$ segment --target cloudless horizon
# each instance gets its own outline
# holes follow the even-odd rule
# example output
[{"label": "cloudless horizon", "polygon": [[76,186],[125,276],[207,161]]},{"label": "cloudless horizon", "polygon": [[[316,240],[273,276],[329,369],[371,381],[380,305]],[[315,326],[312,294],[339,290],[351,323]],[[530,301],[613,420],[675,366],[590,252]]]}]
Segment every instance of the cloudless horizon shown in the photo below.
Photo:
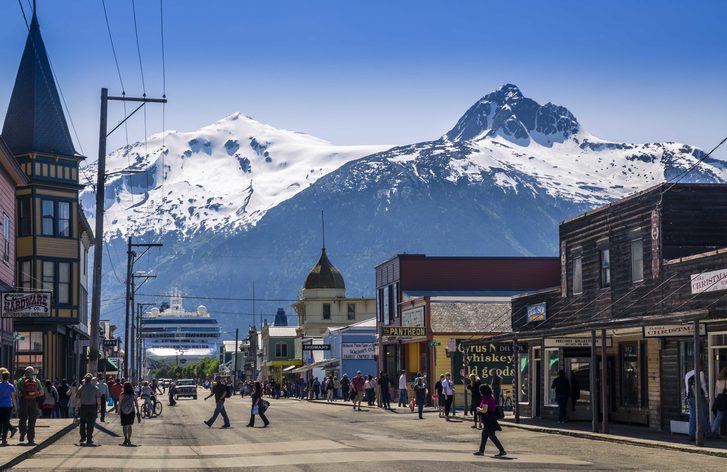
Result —
[{"label": "cloudless horizon", "polygon": [[[726,136],[727,96],[723,78],[727,64],[727,32],[723,26],[727,3],[635,2],[490,2],[374,1],[366,3],[270,1],[261,2],[164,0],[164,18],[166,65],[166,129],[192,131],[238,111],[270,126],[304,132],[340,144],[405,144],[434,139],[445,133],[476,100],[505,83],[517,84],[525,95],[543,104],[549,101],[569,108],[586,130],[603,139],[628,142],[678,141],[709,150]],[[108,87],[113,95],[122,93],[105,24],[102,0],[53,1],[37,0],[40,28],[81,142],[77,149],[93,160],[97,153],[99,88]],[[0,117],[4,118],[27,33],[18,2],[1,2],[0,11]],[[143,90],[135,39],[131,0],[105,1],[127,95],[140,96]],[[163,95],[159,0],[136,1],[140,44],[147,94],[156,97]],[[149,105],[145,127],[142,113],[131,119],[129,142],[162,131],[161,106]],[[111,127],[123,116],[121,106],[115,103],[109,110]],[[124,132],[118,131],[109,142],[109,151],[125,144]],[[29,0],[21,0],[30,21]],[[727,158],[727,152],[719,150],[715,157]]]}]

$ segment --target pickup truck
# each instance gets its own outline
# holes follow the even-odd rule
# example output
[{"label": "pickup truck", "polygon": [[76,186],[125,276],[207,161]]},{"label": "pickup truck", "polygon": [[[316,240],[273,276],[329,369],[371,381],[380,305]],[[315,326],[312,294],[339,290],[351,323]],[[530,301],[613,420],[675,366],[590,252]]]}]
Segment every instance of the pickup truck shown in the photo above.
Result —
[{"label": "pickup truck", "polygon": [[177,401],[181,397],[192,397],[195,401],[197,398],[197,385],[195,380],[191,379],[181,379],[176,381],[176,390],[177,388],[176,397]]}]

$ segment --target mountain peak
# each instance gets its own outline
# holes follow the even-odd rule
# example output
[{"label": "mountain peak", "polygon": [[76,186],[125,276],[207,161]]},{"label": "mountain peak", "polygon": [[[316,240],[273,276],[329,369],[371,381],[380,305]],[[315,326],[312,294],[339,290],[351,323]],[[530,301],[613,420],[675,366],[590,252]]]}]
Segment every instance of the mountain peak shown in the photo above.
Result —
[{"label": "mountain peak", "polygon": [[483,97],[472,106],[445,136],[451,141],[469,141],[500,136],[516,144],[527,146],[532,140],[547,146],[563,141],[580,130],[580,126],[571,112],[564,107],[548,103],[542,106],[533,100],[524,96],[516,85],[508,83]]}]

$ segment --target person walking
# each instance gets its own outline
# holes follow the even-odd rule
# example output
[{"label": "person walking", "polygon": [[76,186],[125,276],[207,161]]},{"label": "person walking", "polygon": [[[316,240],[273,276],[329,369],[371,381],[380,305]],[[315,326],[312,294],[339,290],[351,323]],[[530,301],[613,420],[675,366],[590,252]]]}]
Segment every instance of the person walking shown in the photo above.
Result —
[{"label": "person walking", "polygon": [[696,437],[696,402],[699,401],[701,422],[704,427],[710,429],[704,433],[706,438],[711,437],[711,428],[709,428],[709,415],[707,409],[707,404],[705,396],[707,389],[704,373],[700,368],[700,382],[696,382],[694,368],[685,374],[685,391],[687,399],[689,412],[689,437],[692,442]]},{"label": "person walking", "polygon": [[77,381],[74,379],[69,389],[68,417],[75,419],[77,418],[77,402],[78,388]]},{"label": "person walking", "polygon": [[[113,402],[114,406],[114,410],[118,413],[118,404],[120,397],[123,392],[125,387],[125,383],[122,383],[120,379],[117,378],[113,383],[113,384],[109,386],[109,393]],[[132,391],[133,393],[133,386]]]},{"label": "person walking", "polygon": [[94,446],[93,434],[99,408],[103,408],[100,391],[92,374],[88,373],[84,378],[84,383],[78,391],[77,397],[77,401],[79,405],[80,431],[80,445]]},{"label": "person walking", "polygon": [[15,433],[15,428],[11,425],[10,421],[13,411],[17,409],[15,394],[15,386],[9,381],[10,377],[10,372],[3,368],[0,371],[0,428],[1,446],[7,446],[7,438],[9,432],[11,438]]},{"label": "person walking", "polygon": [[98,382],[97,386],[101,395],[100,419],[101,422],[105,422],[105,418],[107,406],[108,398],[109,400],[110,391],[109,387],[104,378]]},{"label": "person walking", "polygon": [[408,407],[408,392],[407,385],[406,370],[402,370],[398,382],[399,396],[398,403],[398,407]]},{"label": "person walking", "polygon": [[16,394],[18,398],[19,413],[18,411],[20,435],[20,442],[24,441],[27,436],[28,445],[35,445],[35,426],[38,415],[38,405],[39,398],[43,396],[43,388],[41,384],[35,377],[35,369],[31,366],[27,366],[23,376],[16,383]]},{"label": "person walking", "polygon": [[332,375],[328,377],[326,384],[326,389],[327,401],[329,402],[333,402],[335,387],[333,376]]},{"label": "person walking", "polygon": [[58,393],[58,404],[59,416],[62,418],[68,418],[68,409],[69,397],[70,385],[66,379],[62,379],[62,380],[57,389]]},{"label": "person walking", "polygon": [[553,381],[551,387],[555,392],[555,396],[559,411],[559,423],[563,423],[567,422],[567,405],[568,399],[571,393],[571,387],[564,370],[560,370],[557,377]]},{"label": "person walking", "polygon": [[390,395],[391,383],[388,376],[385,372],[381,372],[378,379],[378,383],[381,393],[381,407],[385,409],[391,410],[390,401]]},{"label": "person walking", "polygon": [[342,394],[341,390],[342,388],[340,380],[335,375],[333,378],[334,393],[333,400],[335,401],[340,398],[342,398]]},{"label": "person walking", "polygon": [[169,406],[175,406],[177,402],[176,401],[175,396],[177,392],[176,382],[171,382],[169,385],[168,398],[168,402]]},{"label": "person walking", "polygon": [[502,457],[507,455],[506,451],[496,436],[496,432],[502,430],[497,420],[497,407],[491,387],[487,385],[481,385],[480,390],[482,400],[477,412],[483,416],[483,426],[479,450],[473,453],[476,456],[483,456],[487,440],[490,439],[497,448],[499,452],[493,457]]},{"label": "person walking", "polygon": [[368,406],[373,406],[375,402],[375,386],[378,385],[371,375],[367,375],[364,385],[364,389],[366,401]]},{"label": "person walking", "polygon": [[351,382],[352,389],[355,393],[352,399],[353,405],[353,409],[356,410],[361,411],[360,407],[362,399],[364,393],[365,381],[361,374],[361,371],[357,371]]},{"label": "person walking", "polygon": [[442,394],[444,397],[444,412],[446,421],[450,421],[449,415],[451,411],[454,398],[455,390],[451,380],[451,375],[448,371],[445,375],[445,378],[442,382]]},{"label": "person walking", "polygon": [[50,380],[46,380],[45,382],[43,399],[41,404],[42,406],[42,414],[43,418],[52,418],[58,401],[58,393],[56,389]]},{"label": "person walking", "polygon": [[116,409],[117,413],[120,417],[120,421],[124,435],[124,441],[121,446],[131,447],[135,446],[131,443],[132,429],[135,419],[141,423],[141,413],[137,397],[134,393],[132,385],[127,381],[122,387],[122,392],[119,396]]},{"label": "person walking", "polygon": [[253,392],[251,396],[252,401],[250,422],[247,425],[247,427],[254,427],[255,421],[255,414],[259,415],[264,424],[263,428],[264,427],[268,427],[270,423],[264,413],[266,409],[263,404],[264,400],[263,399],[262,386],[257,380],[254,384],[254,388]]},{"label": "person walking", "polygon": [[313,396],[315,400],[318,400],[320,396],[321,392],[321,385],[317,377],[315,377],[312,384]]},{"label": "person walking", "polygon": [[711,425],[712,437],[719,439],[720,437],[720,431],[727,407],[727,367],[723,367],[720,371],[717,377],[714,389],[714,400],[712,410],[715,415]]},{"label": "person walking", "polygon": [[480,406],[482,397],[480,390],[482,383],[481,379],[473,373],[470,376],[470,383],[467,387],[467,389],[471,390],[471,395],[470,412],[473,417],[473,424],[472,428],[476,429],[482,426],[481,416],[477,410]]},{"label": "person walking", "polygon": [[418,410],[418,418],[423,420],[423,409],[426,398],[428,391],[426,386],[424,382],[424,378],[420,376],[416,380],[414,387],[414,394],[416,403]]},{"label": "person walking", "polygon": [[347,373],[344,373],[341,379],[341,385],[342,395],[344,402],[345,402],[349,401],[351,390],[351,382],[349,378],[348,377]]},{"label": "person walking", "polygon": [[[227,394],[227,387],[222,381],[222,377],[218,375],[215,377],[215,381],[211,394],[204,398],[205,402],[209,398],[213,396],[215,397],[216,406],[212,417],[208,420],[203,422],[210,428],[220,414],[223,419],[223,426],[220,428],[231,428],[230,421],[225,409],[225,401]],[[262,389],[261,394],[262,396]]]},{"label": "person walking", "polygon": [[437,398],[437,403],[439,411],[439,416],[441,419],[444,415],[444,400],[443,393],[442,384],[445,378],[444,374],[440,374],[440,378],[435,384],[435,390]]}]

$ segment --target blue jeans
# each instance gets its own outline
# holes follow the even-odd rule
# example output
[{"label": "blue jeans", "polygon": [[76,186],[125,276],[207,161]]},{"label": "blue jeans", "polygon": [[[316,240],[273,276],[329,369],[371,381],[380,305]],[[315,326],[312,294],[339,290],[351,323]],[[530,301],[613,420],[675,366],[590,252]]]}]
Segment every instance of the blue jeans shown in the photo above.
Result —
[{"label": "blue jeans", "polygon": [[[689,420],[689,436],[693,438],[696,434],[696,415],[695,408],[696,406],[694,398],[688,398]],[[702,423],[705,429],[704,433],[706,438],[710,436],[709,425],[710,425],[709,420],[708,408],[706,400],[703,396],[699,403]]]},{"label": "blue jeans", "polygon": [[209,424],[213,424],[217,418],[218,414],[222,416],[224,423],[224,425],[229,426],[230,422],[226,412],[224,404],[225,404],[225,400],[223,399],[216,403],[216,407],[214,411],[213,415],[208,422]]},{"label": "blue jeans", "polygon": [[399,402],[398,406],[407,406],[408,402],[408,396],[407,389],[399,389]]},{"label": "blue jeans", "polygon": [[419,419],[420,418],[422,418],[424,403],[422,400],[421,402],[417,402],[418,412]]},{"label": "blue jeans", "polygon": [[713,435],[719,435],[720,433],[720,429],[725,413],[724,411],[717,411],[714,419],[711,426],[711,431]]}]

